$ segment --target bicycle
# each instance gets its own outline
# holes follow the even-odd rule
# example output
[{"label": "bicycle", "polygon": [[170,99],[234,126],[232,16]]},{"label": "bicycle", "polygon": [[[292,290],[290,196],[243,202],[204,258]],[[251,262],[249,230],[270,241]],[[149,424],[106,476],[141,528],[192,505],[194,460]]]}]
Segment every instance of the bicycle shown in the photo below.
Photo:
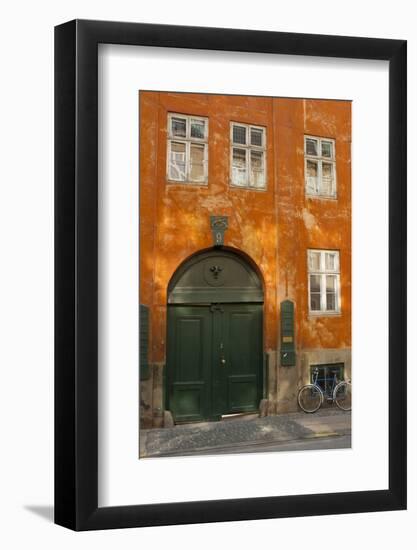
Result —
[{"label": "bicycle", "polygon": [[324,399],[337,405],[342,411],[351,411],[351,385],[350,381],[338,381],[337,378],[336,372],[333,372],[333,377],[330,385],[325,385],[325,390],[323,391],[317,382],[319,373],[319,369],[314,369],[312,383],[302,386],[298,393],[298,403],[301,409],[307,413],[314,413],[320,408],[323,403]]}]

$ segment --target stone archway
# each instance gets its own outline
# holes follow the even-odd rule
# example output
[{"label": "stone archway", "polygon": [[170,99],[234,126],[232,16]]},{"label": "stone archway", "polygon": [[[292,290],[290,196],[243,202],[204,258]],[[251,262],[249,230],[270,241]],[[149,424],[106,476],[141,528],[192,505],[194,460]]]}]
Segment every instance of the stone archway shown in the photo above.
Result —
[{"label": "stone archway", "polygon": [[254,267],[240,255],[225,249],[215,249],[195,255],[181,265],[173,275],[168,288],[166,394],[168,407],[171,411],[176,422],[188,422],[220,419],[222,415],[256,411],[263,394],[263,288],[261,279]]}]

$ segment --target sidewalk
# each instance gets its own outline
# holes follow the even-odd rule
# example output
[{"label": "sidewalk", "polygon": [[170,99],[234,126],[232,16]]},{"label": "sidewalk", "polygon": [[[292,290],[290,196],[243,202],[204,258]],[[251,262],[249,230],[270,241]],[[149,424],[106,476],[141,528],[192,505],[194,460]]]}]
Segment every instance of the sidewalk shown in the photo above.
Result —
[{"label": "sidewalk", "polygon": [[219,454],[230,453],[301,450],[321,448],[350,448],[351,414],[330,407],[313,414],[306,414],[302,412],[260,418],[256,415],[243,416],[216,422],[210,422],[181,425],[171,428],[140,430],[140,457],[173,456],[180,456],[198,454]]}]

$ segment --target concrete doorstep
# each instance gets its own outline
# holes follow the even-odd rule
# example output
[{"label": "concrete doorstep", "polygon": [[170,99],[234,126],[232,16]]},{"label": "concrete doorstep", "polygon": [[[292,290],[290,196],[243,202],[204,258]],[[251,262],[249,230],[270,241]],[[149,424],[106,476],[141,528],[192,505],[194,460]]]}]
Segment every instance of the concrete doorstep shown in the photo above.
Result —
[{"label": "concrete doorstep", "polygon": [[230,418],[217,422],[208,422],[179,425],[169,428],[140,430],[140,458],[171,456],[182,456],[194,454],[215,454],[291,450],[304,450],[318,448],[350,448],[351,414],[334,409],[327,409],[313,414],[297,413],[285,414],[261,418],[253,415],[242,417]]}]

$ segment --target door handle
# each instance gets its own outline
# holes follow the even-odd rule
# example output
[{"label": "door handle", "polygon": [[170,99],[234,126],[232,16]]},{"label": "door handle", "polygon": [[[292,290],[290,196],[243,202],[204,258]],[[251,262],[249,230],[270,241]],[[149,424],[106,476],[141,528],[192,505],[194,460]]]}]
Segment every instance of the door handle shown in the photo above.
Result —
[{"label": "door handle", "polygon": [[226,363],[225,356],[224,358],[223,352],[224,346],[223,342],[220,343],[221,357],[220,362],[223,367]]}]

